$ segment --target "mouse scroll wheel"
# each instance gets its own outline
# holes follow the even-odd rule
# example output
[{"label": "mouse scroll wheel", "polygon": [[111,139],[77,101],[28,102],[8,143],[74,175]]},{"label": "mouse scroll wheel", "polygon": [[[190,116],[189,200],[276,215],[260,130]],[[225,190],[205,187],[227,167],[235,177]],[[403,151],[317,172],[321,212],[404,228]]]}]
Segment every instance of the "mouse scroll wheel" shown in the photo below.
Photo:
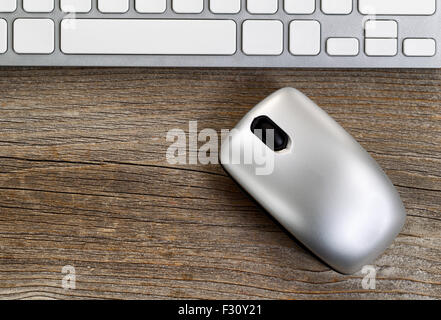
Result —
[{"label": "mouse scroll wheel", "polygon": [[267,116],[259,116],[253,120],[251,126],[251,130],[262,142],[275,151],[280,151],[286,149],[289,139],[287,134],[276,124]]}]

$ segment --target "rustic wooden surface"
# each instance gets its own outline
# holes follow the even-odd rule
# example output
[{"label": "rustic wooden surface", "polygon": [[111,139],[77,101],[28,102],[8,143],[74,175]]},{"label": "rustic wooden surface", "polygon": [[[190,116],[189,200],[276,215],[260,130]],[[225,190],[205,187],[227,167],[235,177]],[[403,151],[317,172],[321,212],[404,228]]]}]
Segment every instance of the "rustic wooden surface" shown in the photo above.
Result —
[{"label": "rustic wooden surface", "polygon": [[[336,299],[359,298],[370,299],[441,298],[441,70],[339,70],[183,69],[1,68],[0,73],[0,298],[229,298]],[[332,271],[295,242],[248,199],[218,165],[170,166],[165,159],[167,147],[166,132],[173,128],[187,129],[189,120],[199,120],[199,128],[230,128],[254,105],[273,91],[284,86],[293,86],[303,91],[325,109],[367,149],[385,170],[400,192],[408,212],[408,218],[404,228],[392,246],[375,263],[378,270],[376,290],[364,290],[361,283],[362,273],[346,276]],[[61,288],[62,268],[65,264],[75,266],[77,278],[76,289],[67,291]]]}]

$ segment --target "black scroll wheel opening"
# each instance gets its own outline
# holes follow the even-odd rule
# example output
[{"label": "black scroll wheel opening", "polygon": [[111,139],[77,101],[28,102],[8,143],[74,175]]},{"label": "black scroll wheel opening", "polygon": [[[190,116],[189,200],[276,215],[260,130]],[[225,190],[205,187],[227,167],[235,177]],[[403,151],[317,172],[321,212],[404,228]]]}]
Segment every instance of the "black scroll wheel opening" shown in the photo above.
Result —
[{"label": "black scroll wheel opening", "polygon": [[[289,139],[287,134],[276,124],[267,116],[259,116],[253,120],[251,126],[251,130],[260,140],[274,151],[280,151],[286,149]],[[271,139],[272,135],[275,138]],[[273,139],[275,141],[269,141]]]}]

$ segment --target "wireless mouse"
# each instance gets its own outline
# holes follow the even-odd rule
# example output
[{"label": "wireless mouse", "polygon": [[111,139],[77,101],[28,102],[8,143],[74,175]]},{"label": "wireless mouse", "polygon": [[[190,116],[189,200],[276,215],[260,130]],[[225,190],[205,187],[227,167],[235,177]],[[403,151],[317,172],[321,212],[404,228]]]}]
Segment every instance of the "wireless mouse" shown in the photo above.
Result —
[{"label": "wireless mouse", "polygon": [[392,242],[404,225],[406,214],[403,204],[394,186],[374,159],[359,145],[357,141],[324,111],[298,90],[291,88],[284,88],[274,93],[257,105],[223,138],[220,153],[220,162],[229,175],[270,214],[296,238],[327,264],[341,273],[350,274],[357,272],[365,265],[372,263]]}]

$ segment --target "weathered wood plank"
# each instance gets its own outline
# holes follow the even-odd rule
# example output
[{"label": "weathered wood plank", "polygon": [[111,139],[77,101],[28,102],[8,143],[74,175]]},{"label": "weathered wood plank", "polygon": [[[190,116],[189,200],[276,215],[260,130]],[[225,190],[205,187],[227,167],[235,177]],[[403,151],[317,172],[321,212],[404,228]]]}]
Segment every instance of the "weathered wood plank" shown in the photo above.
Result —
[{"label": "weathered wood plank", "polygon": [[[314,299],[381,298],[441,298],[441,70],[361,70],[205,69],[89,68],[1,68],[0,73],[0,298],[310,298]],[[376,290],[364,290],[361,285],[362,273],[345,277],[329,269],[293,240],[243,194],[218,165],[169,165],[165,159],[167,131],[173,128],[187,129],[189,121],[198,120],[199,128],[231,128],[250,108],[276,89],[291,85],[303,91],[325,109],[367,149],[386,171],[402,196],[409,215],[404,229],[392,246],[374,263],[378,269]],[[61,288],[62,268],[66,265],[76,266],[77,285],[75,290],[66,291]]]}]

